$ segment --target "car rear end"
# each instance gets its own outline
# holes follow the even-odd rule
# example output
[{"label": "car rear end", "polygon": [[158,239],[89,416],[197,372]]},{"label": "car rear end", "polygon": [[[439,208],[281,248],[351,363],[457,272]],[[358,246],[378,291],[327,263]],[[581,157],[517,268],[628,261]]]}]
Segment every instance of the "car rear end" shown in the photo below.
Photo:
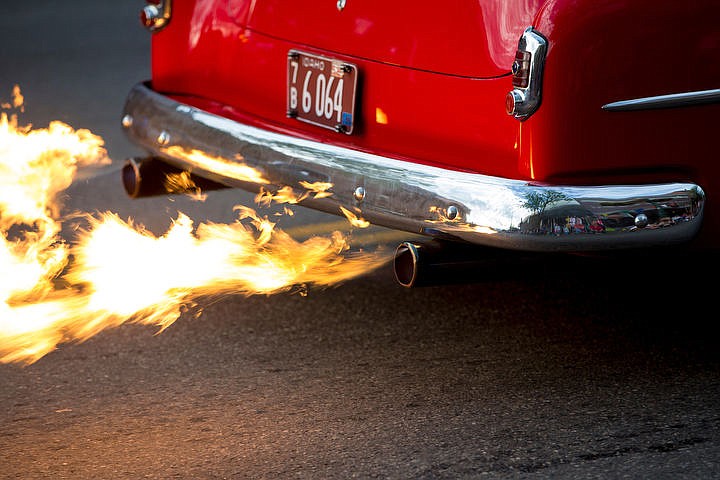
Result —
[{"label": "car rear end", "polygon": [[[152,30],[152,78],[130,92],[123,122],[131,138],[163,161],[222,184],[251,189],[290,186],[298,190],[317,183],[331,184],[330,196],[307,197],[308,206],[338,214],[341,206],[354,209],[374,223],[428,235],[505,248],[538,251],[581,251],[682,243],[694,238],[701,224],[705,194],[694,172],[679,156],[661,157],[659,170],[651,156],[666,152],[661,143],[648,149],[642,136],[628,136],[627,128],[649,129],[642,118],[617,120],[601,107],[611,98],[623,99],[628,95],[609,61],[606,72],[615,87],[605,89],[596,64],[609,56],[593,57],[607,39],[584,34],[595,12],[606,13],[623,2],[551,2],[519,0],[467,2],[462,9],[438,6],[435,2],[327,1],[309,0],[297,5],[277,0],[178,2],[152,2],[142,18]],[[585,221],[631,217],[616,229],[559,237],[571,217]],[[655,226],[660,206],[675,207],[685,220],[660,233]],[[520,90],[532,112],[508,116],[508,93]],[[522,87],[523,64],[541,67],[535,90]],[[531,38],[542,44],[540,51],[523,52]],[[663,58],[650,47],[641,58]],[[572,15],[580,15],[580,27],[575,30]]]}]

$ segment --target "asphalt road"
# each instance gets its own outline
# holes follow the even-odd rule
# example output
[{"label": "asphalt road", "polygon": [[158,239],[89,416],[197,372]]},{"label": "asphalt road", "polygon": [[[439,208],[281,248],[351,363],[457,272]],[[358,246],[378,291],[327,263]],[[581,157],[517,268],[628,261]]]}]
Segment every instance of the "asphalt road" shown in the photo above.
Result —
[{"label": "asphalt road", "polygon": [[[84,343],[64,345],[31,366],[0,365],[0,477],[24,479],[237,478],[720,478],[720,357],[716,321],[716,259],[671,253],[633,257],[620,261],[588,261],[558,265],[545,261],[512,267],[512,275],[471,284],[409,290],[397,286],[387,268],[330,289],[271,296],[230,296],[206,303],[202,317],[184,316],[159,336],[154,329],[130,324],[102,333]],[[104,136],[114,165],[87,173],[68,191],[66,210],[114,211],[161,232],[179,208],[199,220],[230,220],[234,203],[252,201],[252,195],[234,191],[214,192],[204,204],[182,198],[126,199],[116,171],[125,157],[136,153],[119,130],[119,112],[129,87],[149,75],[148,35],[135,20],[142,2],[35,2],[0,5],[0,93],[19,83],[26,97],[26,118],[39,128],[55,118]],[[291,227],[332,222],[338,219],[299,209]],[[397,233],[376,229],[368,241],[391,244]]]}]

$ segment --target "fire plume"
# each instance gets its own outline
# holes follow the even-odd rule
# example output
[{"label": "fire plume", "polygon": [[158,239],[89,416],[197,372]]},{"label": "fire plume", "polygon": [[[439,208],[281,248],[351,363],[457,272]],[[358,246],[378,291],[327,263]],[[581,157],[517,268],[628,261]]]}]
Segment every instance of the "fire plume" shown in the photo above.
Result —
[{"label": "fire plume", "polygon": [[[348,220],[352,226],[359,228],[366,228],[370,226],[369,222],[361,217],[360,217],[351,211],[341,206],[340,205],[340,210],[343,214]],[[359,212],[359,209],[356,210]]]},{"label": "fire plume", "polygon": [[[111,212],[84,216],[88,224],[71,244],[60,238],[61,227],[58,194],[70,186],[78,166],[109,163],[102,139],[86,130],[75,130],[60,122],[52,122],[47,129],[34,130],[29,127],[18,127],[16,118],[3,113],[0,119],[0,302],[0,362],[33,363],[65,342],[83,341],[107,328],[131,322],[158,326],[162,332],[186,311],[201,312],[201,299],[226,294],[270,294],[334,285],[377,268],[389,261],[389,253],[381,251],[368,253],[351,250],[346,237],[338,231],[327,237],[313,237],[302,242],[295,240],[253,209],[245,206],[236,206],[237,220],[229,224],[205,223],[197,224],[180,212],[167,232],[159,236]],[[259,196],[258,201],[291,202],[298,197],[289,191]],[[310,184],[304,194],[327,195],[331,185]],[[235,175],[250,179],[256,172],[236,169]],[[224,165],[222,159],[211,160]]]}]

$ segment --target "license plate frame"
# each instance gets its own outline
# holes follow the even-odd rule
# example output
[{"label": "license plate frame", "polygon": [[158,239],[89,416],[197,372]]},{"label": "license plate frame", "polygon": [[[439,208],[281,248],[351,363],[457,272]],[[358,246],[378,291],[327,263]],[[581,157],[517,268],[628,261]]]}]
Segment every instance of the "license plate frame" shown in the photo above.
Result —
[{"label": "license plate frame", "polygon": [[358,69],[356,65],[340,60],[321,55],[317,55],[292,49],[288,52],[287,61],[287,116],[301,121],[349,135],[353,133],[356,121],[355,111],[357,91]]}]

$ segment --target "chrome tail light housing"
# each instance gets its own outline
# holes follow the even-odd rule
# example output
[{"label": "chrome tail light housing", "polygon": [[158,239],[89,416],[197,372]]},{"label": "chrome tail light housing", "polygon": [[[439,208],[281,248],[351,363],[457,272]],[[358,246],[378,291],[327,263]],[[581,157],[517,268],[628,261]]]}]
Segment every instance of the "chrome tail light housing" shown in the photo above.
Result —
[{"label": "chrome tail light housing", "polygon": [[169,23],[171,16],[171,0],[147,0],[147,5],[142,10],[140,14],[140,20],[143,26],[152,32],[158,31],[163,28]]},{"label": "chrome tail light housing", "polygon": [[519,120],[524,120],[534,113],[540,105],[541,99],[542,79],[548,41],[541,34],[529,26],[523,33],[519,41],[518,47],[512,67],[512,78],[513,88],[506,96],[506,112]]}]

